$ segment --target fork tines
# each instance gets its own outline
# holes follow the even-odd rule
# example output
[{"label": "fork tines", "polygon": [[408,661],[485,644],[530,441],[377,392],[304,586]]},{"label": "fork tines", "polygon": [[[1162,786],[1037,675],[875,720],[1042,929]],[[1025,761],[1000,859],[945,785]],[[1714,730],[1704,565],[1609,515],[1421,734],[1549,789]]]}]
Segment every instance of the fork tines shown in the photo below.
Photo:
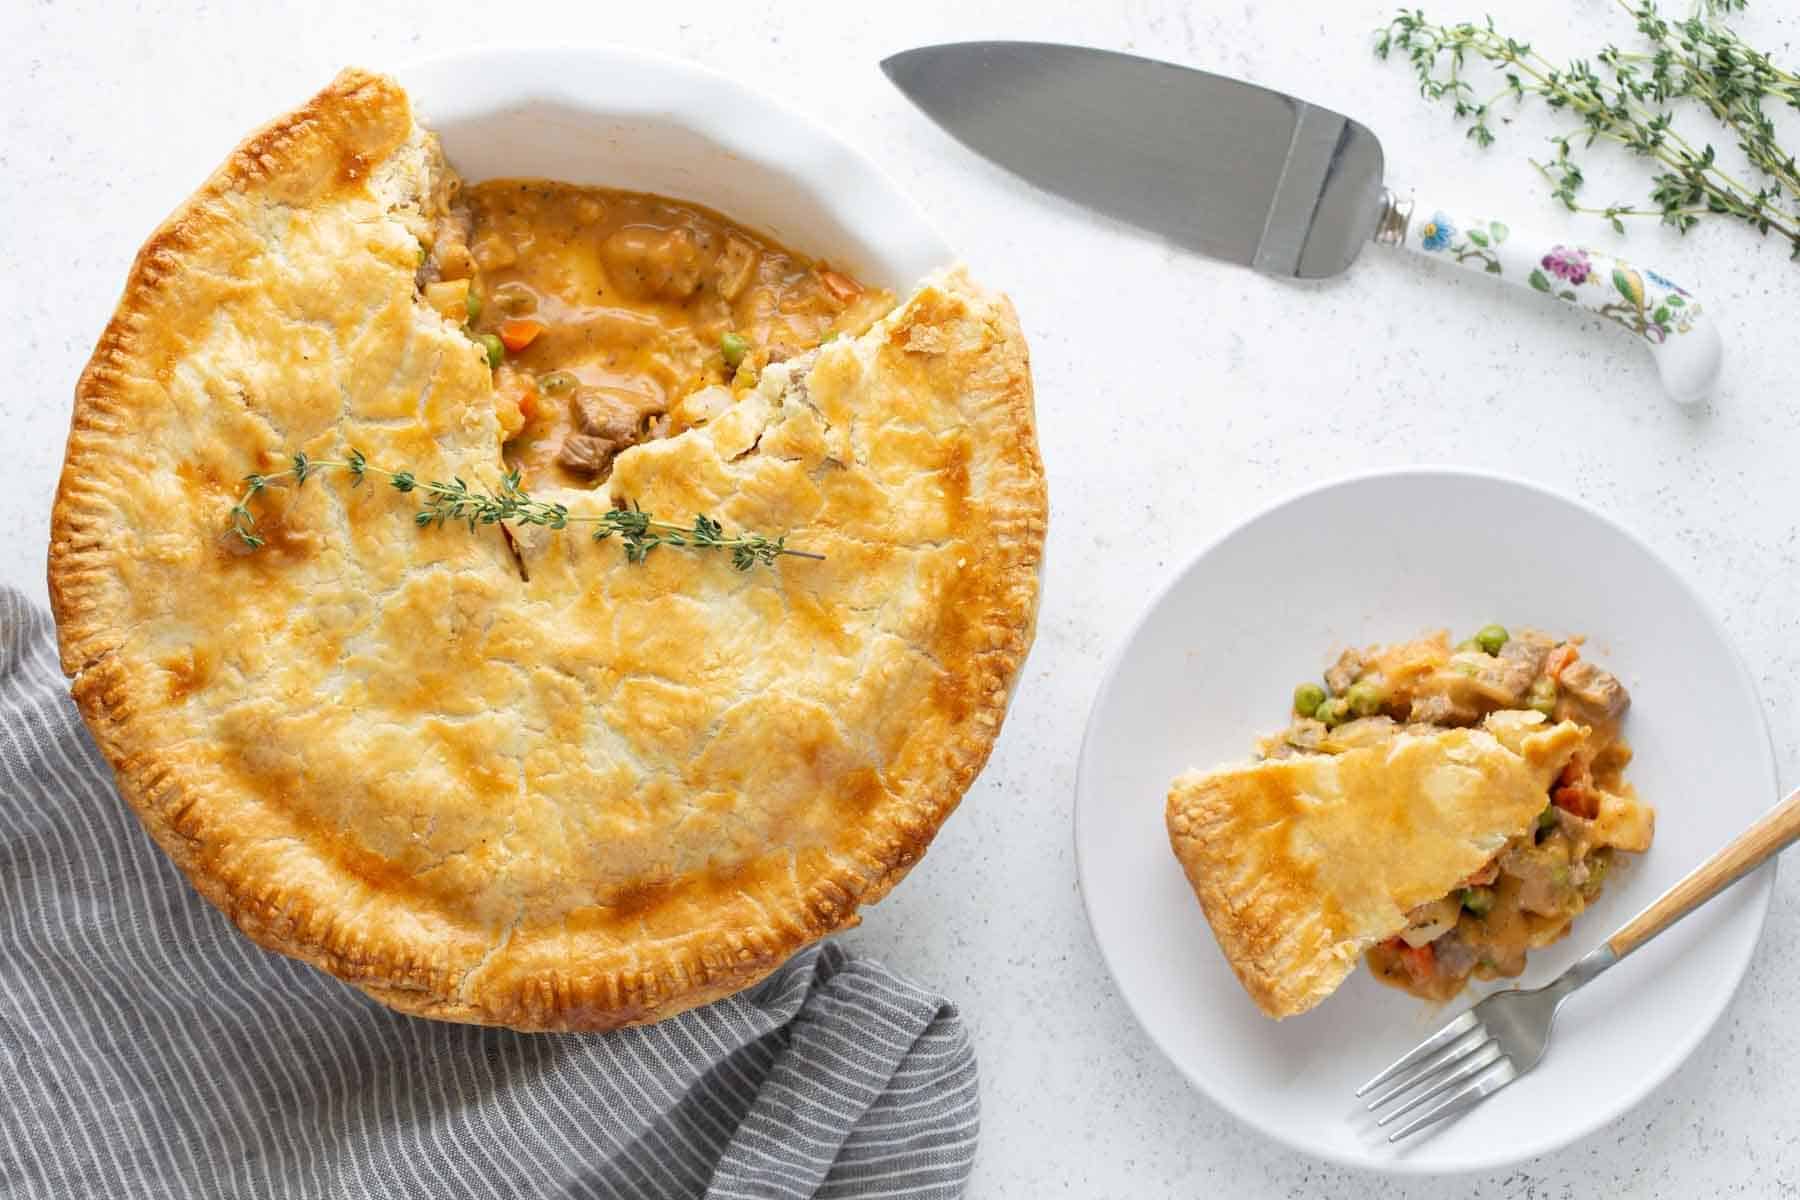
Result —
[{"label": "fork tines", "polygon": [[1378,1113],[1377,1126],[1384,1127],[1433,1100],[1437,1102],[1386,1138],[1392,1144],[1433,1123],[1466,1111],[1513,1081],[1518,1074],[1502,1048],[1471,1010],[1451,1021],[1362,1086],[1355,1093],[1358,1099],[1387,1084],[1367,1105],[1369,1112]]}]

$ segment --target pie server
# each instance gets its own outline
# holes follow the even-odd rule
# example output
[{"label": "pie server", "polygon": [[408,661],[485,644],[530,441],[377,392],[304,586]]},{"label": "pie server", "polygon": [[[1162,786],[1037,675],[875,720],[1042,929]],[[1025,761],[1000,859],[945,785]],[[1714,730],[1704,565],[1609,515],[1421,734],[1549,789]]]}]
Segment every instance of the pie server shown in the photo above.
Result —
[{"label": "pie server", "polygon": [[886,59],[882,70],[918,107],[969,148],[1039,187],[1203,253],[1277,276],[1317,279],[1348,269],[1366,243],[1399,246],[1524,286],[1624,327],[1650,346],[1667,394],[1684,403],[1701,399],[1718,375],[1723,350],[1717,328],[1694,295],[1657,272],[1514,226],[1495,210],[1437,208],[1384,187],[1382,146],[1365,126],[1331,111],[1253,84],[1149,59],[1084,47],[1029,42],[974,42],[917,48]]}]

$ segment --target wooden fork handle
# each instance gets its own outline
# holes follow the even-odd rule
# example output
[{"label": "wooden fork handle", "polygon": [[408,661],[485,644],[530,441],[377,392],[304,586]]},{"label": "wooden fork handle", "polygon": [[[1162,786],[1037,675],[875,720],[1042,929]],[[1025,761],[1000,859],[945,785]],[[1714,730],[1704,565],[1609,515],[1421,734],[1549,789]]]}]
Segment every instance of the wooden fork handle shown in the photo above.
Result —
[{"label": "wooden fork handle", "polygon": [[1617,931],[1606,943],[1620,959],[1709,900],[1800,838],[1800,790],[1796,790],[1721,850],[1681,880]]}]

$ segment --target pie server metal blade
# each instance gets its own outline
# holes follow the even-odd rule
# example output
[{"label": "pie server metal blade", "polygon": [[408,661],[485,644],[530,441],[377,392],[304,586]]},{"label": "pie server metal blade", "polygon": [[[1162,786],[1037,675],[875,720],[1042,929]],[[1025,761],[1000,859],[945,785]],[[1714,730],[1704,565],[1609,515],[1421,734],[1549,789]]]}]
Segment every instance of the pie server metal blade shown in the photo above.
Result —
[{"label": "pie server metal blade", "polygon": [[1366,127],[1336,112],[1254,84],[1146,58],[1078,46],[998,41],[939,45],[905,51],[882,62],[882,69],[909,99],[968,148],[1045,190],[1204,254],[1276,276],[1317,278],[1346,270],[1370,240],[1415,250],[1525,286],[1629,329],[1653,349],[1666,391],[1686,403],[1710,391],[1723,356],[1717,327],[1696,297],[1658,272],[1640,269],[1601,251],[1529,234],[1492,211],[1480,214],[1422,206],[1385,188],[1381,143]]}]

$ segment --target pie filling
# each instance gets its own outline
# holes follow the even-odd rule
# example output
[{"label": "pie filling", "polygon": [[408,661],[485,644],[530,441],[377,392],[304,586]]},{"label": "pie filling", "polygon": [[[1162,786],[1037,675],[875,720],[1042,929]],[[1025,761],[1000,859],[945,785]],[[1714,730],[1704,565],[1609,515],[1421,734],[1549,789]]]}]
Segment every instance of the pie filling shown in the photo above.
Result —
[{"label": "pie filling", "polygon": [[1559,640],[1529,629],[1512,636],[1493,625],[1453,648],[1445,632],[1390,646],[1346,651],[1325,674],[1323,682],[1296,688],[1292,724],[1258,746],[1262,758],[1335,753],[1380,744],[1402,732],[1473,726],[1497,711],[1528,709],[1586,726],[1592,732],[1585,746],[1552,783],[1538,818],[1447,896],[1411,910],[1406,931],[1368,950],[1368,962],[1377,979],[1438,1002],[1456,995],[1472,977],[1485,980],[1522,974],[1528,951],[1557,941],[1599,893],[1618,852],[1643,853],[1653,839],[1653,815],[1622,777],[1632,754],[1618,732],[1630,698],[1617,678],[1581,656],[1579,638]]},{"label": "pie filling", "polygon": [[678,433],[722,412],[767,364],[807,352],[835,336],[860,334],[893,307],[895,296],[800,255],[701,206],[641,193],[533,180],[494,180],[467,187],[445,170],[436,199],[438,214],[419,276],[423,300],[485,348],[493,373],[507,468],[521,472],[525,488],[593,488],[608,476],[615,455],[637,442]]}]

